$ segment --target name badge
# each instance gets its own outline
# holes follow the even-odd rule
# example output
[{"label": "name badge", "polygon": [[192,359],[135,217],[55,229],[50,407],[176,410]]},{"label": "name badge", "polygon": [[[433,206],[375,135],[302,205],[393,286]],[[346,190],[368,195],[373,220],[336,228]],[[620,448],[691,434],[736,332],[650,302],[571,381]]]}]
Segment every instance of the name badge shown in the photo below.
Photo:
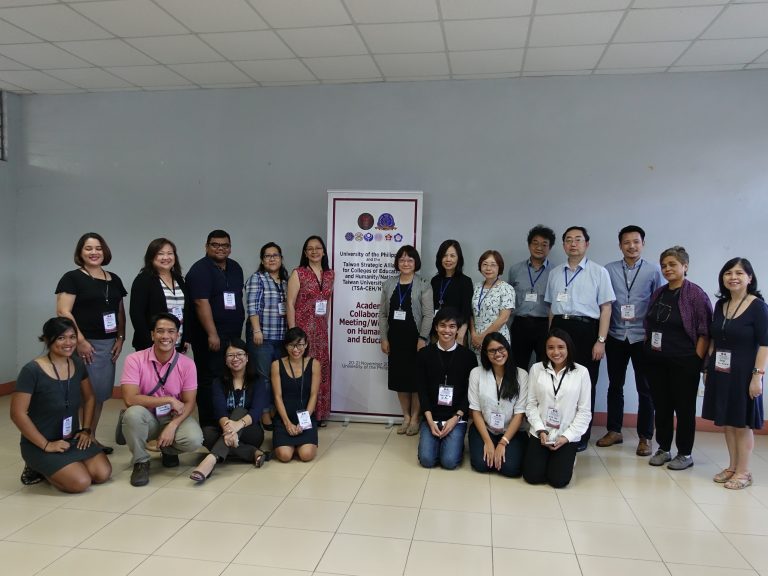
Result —
[{"label": "name badge", "polygon": [[527,292],[526,294],[525,292],[525,297],[524,301],[527,302],[532,302],[534,303],[538,301],[538,294],[534,292]]},{"label": "name badge", "polygon": [[103,313],[103,321],[104,329],[105,333],[112,333],[117,331],[117,318],[114,312]]},{"label": "name badge", "polygon": [[556,301],[559,302],[568,302],[569,298],[569,296],[567,292],[560,292],[557,294]]},{"label": "name badge", "polygon": [[225,310],[235,310],[236,306],[235,293],[233,292],[223,292],[224,305]]},{"label": "name badge", "polygon": [[558,409],[553,407],[547,408],[546,416],[546,420],[545,424],[549,427],[559,429],[561,424],[561,415]]},{"label": "name badge", "polygon": [[298,424],[303,430],[307,430],[312,428],[312,424],[310,415],[308,411],[304,410],[305,411],[297,411]]},{"label": "name badge", "polygon": [[491,412],[489,420],[489,427],[493,433],[502,433],[504,426],[504,414],[500,412]]},{"label": "name badge", "polygon": [[635,320],[635,306],[631,304],[621,305],[621,318],[624,320]]},{"label": "name badge", "polygon": [[394,311],[394,320],[398,320],[402,321],[406,320],[406,311],[402,310],[398,310]]},{"label": "name badge", "polygon": [[73,422],[73,416],[69,416],[64,418],[62,422],[62,436],[64,439],[68,438],[72,436]]},{"label": "name badge", "polygon": [[725,350],[717,350],[715,354],[715,371],[729,373],[731,372],[731,351]]},{"label": "name badge", "polygon": [[164,405],[157,406],[155,409],[156,416],[163,416],[169,414],[170,414],[171,410],[172,409],[171,404],[162,404]]},{"label": "name badge", "polygon": [[279,302],[278,305],[278,315],[283,316],[287,315],[286,314],[286,306],[285,302]]},{"label": "name badge", "polygon": [[176,317],[180,322],[183,322],[183,308],[179,306],[175,306],[170,309],[170,313]]},{"label": "name badge", "polygon": [[320,316],[325,316],[327,313],[327,300],[319,300],[315,302],[315,315]]},{"label": "name badge", "polygon": [[445,406],[451,406],[452,404],[454,386],[440,386],[438,392],[438,404]]},{"label": "name badge", "polygon": [[662,332],[652,332],[651,339],[651,349],[655,351],[661,351],[662,343]]},{"label": "name badge", "polygon": [[440,308],[435,308],[434,311],[434,315],[437,315],[438,311],[439,313]]}]

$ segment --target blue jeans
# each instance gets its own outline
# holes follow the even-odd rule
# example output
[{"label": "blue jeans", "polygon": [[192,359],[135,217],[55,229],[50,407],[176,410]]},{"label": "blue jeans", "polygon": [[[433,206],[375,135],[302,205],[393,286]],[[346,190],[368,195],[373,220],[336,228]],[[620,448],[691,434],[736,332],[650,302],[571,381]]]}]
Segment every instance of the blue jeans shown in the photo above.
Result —
[{"label": "blue jeans", "polygon": [[262,345],[256,346],[253,342],[253,334],[249,324],[246,330],[249,354],[255,363],[259,382],[265,386],[269,400],[269,404],[265,411],[270,411],[274,406],[271,382],[271,365],[273,361],[279,359],[282,355],[283,349],[283,345],[281,341],[264,339]]},{"label": "blue jeans", "polygon": [[[498,472],[504,476],[511,477],[518,477],[522,475],[522,464],[527,444],[527,434],[519,430],[506,446],[505,453],[505,460]],[[484,442],[482,437],[474,425],[470,429],[468,435],[468,440],[470,456],[470,461],[473,469],[479,472],[485,473],[495,471],[495,468],[487,465],[483,457],[484,451]],[[494,446],[497,446],[502,434],[495,434],[488,432]]]},{"label": "blue jeans", "polygon": [[464,438],[467,426],[466,422],[459,422],[448,435],[442,438],[435,437],[426,421],[422,420],[420,427],[418,454],[419,463],[426,468],[433,468],[439,464],[445,469],[456,469],[461,463],[463,458],[464,444]]}]

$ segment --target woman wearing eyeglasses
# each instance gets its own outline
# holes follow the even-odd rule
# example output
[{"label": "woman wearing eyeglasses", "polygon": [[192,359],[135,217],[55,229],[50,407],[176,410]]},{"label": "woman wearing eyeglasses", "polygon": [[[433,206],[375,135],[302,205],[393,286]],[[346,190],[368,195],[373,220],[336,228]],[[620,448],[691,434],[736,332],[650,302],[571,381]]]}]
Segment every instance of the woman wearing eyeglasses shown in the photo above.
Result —
[{"label": "woman wearing eyeglasses", "polygon": [[412,436],[418,434],[420,409],[417,372],[418,363],[417,352],[426,345],[431,331],[433,315],[433,297],[430,283],[415,273],[421,269],[421,260],[418,252],[413,246],[405,245],[397,251],[394,261],[394,267],[398,274],[387,279],[383,284],[379,312],[379,327],[382,351],[388,356],[388,389],[397,392],[403,415],[403,421],[396,434],[405,434]]},{"label": "woman wearing eyeglasses", "polygon": [[525,415],[528,393],[528,375],[526,371],[517,367],[508,342],[500,332],[492,332],[484,338],[481,349],[481,366],[474,368],[469,376],[469,406],[474,424],[469,431],[469,449],[472,468],[479,472],[497,471],[504,476],[519,477],[522,473],[522,463],[527,441]]},{"label": "woman wearing eyeglasses", "polygon": [[[658,289],[652,294],[645,320],[647,372],[655,410],[656,440],[660,446],[648,463],[653,466],[661,466],[666,463],[669,470],[683,470],[694,465],[692,451],[695,433],[696,400],[702,367],[709,344],[709,331],[713,313],[710,299],[700,287],[686,279],[690,257],[682,246],[675,246],[662,251],[660,258],[661,272],[669,284]],[[673,460],[670,452],[676,416],[677,420],[675,439],[677,454]]]},{"label": "woman wearing eyeglasses", "polygon": [[507,323],[515,304],[515,292],[513,287],[500,278],[504,270],[504,261],[500,253],[495,250],[486,250],[478,260],[478,269],[485,279],[475,285],[472,301],[472,316],[470,320],[470,328],[471,346],[480,360],[480,352],[483,340],[488,333],[499,332],[509,341],[510,335]]},{"label": "woman wearing eyeglasses", "polygon": [[210,452],[190,474],[190,478],[197,483],[202,483],[211,475],[215,466],[232,456],[247,462],[251,462],[259,469],[270,455],[259,449],[265,439],[260,420],[262,412],[268,403],[266,392],[257,377],[255,363],[249,361],[246,343],[234,337],[225,351],[225,367],[222,377],[214,380],[212,386],[213,411],[219,426],[207,426],[203,427],[204,445]]},{"label": "woman wearing eyeglasses", "polygon": [[284,344],[287,355],[272,363],[271,376],[275,407],[278,415],[274,422],[273,445],[273,455],[282,462],[290,462],[296,454],[301,461],[309,461],[315,458],[318,444],[317,421],[315,414],[321,377],[321,366],[308,354],[310,342],[306,333],[302,329],[294,327],[289,329],[286,333]]}]

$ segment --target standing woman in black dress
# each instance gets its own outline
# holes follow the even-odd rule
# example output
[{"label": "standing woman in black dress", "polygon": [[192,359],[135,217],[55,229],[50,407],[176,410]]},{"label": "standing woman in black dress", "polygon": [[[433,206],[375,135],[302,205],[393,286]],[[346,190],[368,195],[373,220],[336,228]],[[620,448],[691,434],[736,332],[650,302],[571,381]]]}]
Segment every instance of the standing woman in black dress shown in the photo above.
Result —
[{"label": "standing woman in black dress", "polygon": [[[80,237],[75,249],[74,261],[78,268],[65,273],[60,280],[55,291],[57,296],[56,305],[58,316],[68,318],[75,322],[77,330],[77,354],[85,364],[96,401],[94,416],[91,424],[93,440],[97,443],[96,434],[103,404],[112,395],[115,377],[115,365],[124,344],[126,322],[123,300],[127,293],[120,278],[115,274],[106,271],[103,267],[111,262],[111,252],[103,237],[97,233],[89,232]],[[104,446],[104,451],[108,454],[112,453],[113,448]]]},{"label": "standing woman in black dress", "polygon": [[734,258],[725,263],[719,274],[719,300],[716,304],[710,332],[712,337],[710,345],[702,417],[724,427],[729,456],[729,466],[714,476],[713,480],[729,489],[742,489],[751,485],[750,459],[754,446],[753,430],[763,428],[763,379],[768,362],[768,309],[759,290],[752,265],[746,258]]},{"label": "standing woman in black dress", "polygon": [[462,322],[457,335],[457,342],[464,344],[469,321],[472,311],[473,284],[471,279],[463,273],[464,258],[460,244],[457,240],[449,239],[442,242],[437,251],[435,264],[438,273],[431,280],[431,286],[433,294],[433,305],[435,315],[440,308],[451,307],[459,312]]},{"label": "standing woman in black dress", "polygon": [[413,246],[404,245],[395,254],[394,267],[400,273],[384,281],[379,311],[379,326],[382,352],[389,356],[388,377],[388,389],[397,392],[403,415],[403,421],[396,433],[412,436],[418,434],[420,407],[416,377],[417,371],[417,353],[428,341],[433,319],[433,297],[430,283],[415,273],[421,269],[421,261],[418,252]]},{"label": "standing woman in black dress", "polygon": [[185,330],[184,317],[189,318],[191,313],[191,301],[188,297],[175,244],[166,238],[158,238],[151,241],[147,248],[144,258],[144,265],[133,282],[131,289],[129,311],[134,330],[132,344],[135,350],[143,350],[152,346],[151,331],[150,327],[152,318],[159,313],[170,313],[177,317],[181,323],[177,348],[184,350],[189,337]]}]

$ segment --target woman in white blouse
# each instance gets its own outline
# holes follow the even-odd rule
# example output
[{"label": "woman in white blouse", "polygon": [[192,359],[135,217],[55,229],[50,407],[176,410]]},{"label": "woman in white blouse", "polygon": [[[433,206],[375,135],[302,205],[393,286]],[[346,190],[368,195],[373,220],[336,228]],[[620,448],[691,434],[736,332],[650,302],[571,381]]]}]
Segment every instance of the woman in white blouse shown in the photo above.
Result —
[{"label": "woman in white blouse", "polygon": [[528,382],[528,399],[526,413],[528,419],[530,436],[524,463],[524,479],[532,484],[548,483],[555,488],[563,488],[571,481],[576,455],[577,443],[586,431],[591,419],[590,403],[591,397],[591,386],[588,370],[573,361],[575,347],[572,340],[565,330],[554,328],[547,337],[545,350],[547,359],[532,366]]},{"label": "woman in white blouse", "polygon": [[517,367],[506,338],[500,332],[493,332],[485,336],[481,348],[481,365],[470,372],[468,396],[473,425],[469,431],[470,462],[474,470],[485,473],[495,470],[506,477],[519,477],[522,473],[522,463],[527,440],[525,430],[525,412],[527,400],[528,376],[526,371]]}]

